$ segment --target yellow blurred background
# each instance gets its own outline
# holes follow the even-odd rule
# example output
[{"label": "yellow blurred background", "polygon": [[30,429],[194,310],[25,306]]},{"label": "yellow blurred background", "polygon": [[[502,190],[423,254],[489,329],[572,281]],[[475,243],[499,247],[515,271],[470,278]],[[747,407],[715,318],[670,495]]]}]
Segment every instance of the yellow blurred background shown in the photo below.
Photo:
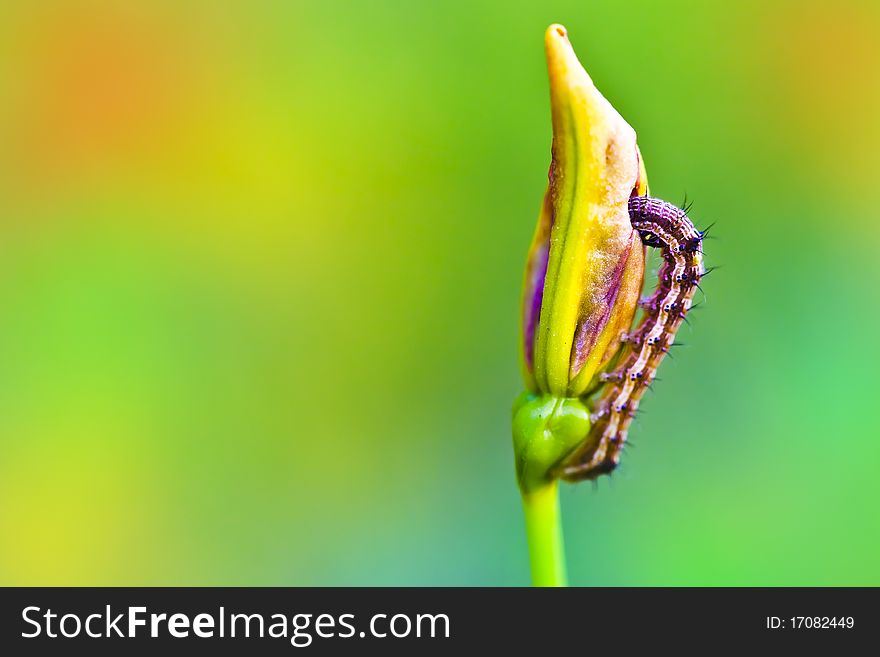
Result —
[{"label": "yellow blurred background", "polygon": [[570,569],[574,584],[880,584],[880,433],[875,426],[880,218],[874,190],[880,169],[880,10],[876,2],[549,1],[147,2],[9,2],[0,11],[0,584],[156,585],[527,584],[528,566],[510,445],[509,406],[521,388],[517,357],[519,284],[549,164],[550,120],[541,35],[548,24],[561,21],[595,83],[638,132],[654,195],[678,202],[687,194],[698,224],[716,222],[706,259],[723,267],[705,281],[706,302],[631,432],[634,444],[619,477],[563,491]]}]

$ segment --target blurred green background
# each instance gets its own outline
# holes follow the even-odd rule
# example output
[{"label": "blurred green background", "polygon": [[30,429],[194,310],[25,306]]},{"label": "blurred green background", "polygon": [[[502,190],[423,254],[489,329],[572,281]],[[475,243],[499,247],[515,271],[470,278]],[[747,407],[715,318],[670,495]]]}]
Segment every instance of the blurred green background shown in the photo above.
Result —
[{"label": "blurred green background", "polygon": [[880,10],[875,2],[510,2],[120,2],[78,1],[0,3],[0,584],[519,585],[528,583],[527,555],[510,445],[509,406],[521,387],[518,363],[518,303],[524,259],[546,182],[551,132],[542,31],[560,21],[598,87],[638,132],[654,195],[679,203],[687,193],[697,224],[716,223],[707,262],[723,266],[703,285],[708,301],[681,338],[687,345],[661,367],[662,380],[630,434],[635,446],[616,477],[562,491],[569,566],[574,585],[880,585],[880,434],[876,427],[880,211],[875,192],[880,166]]}]

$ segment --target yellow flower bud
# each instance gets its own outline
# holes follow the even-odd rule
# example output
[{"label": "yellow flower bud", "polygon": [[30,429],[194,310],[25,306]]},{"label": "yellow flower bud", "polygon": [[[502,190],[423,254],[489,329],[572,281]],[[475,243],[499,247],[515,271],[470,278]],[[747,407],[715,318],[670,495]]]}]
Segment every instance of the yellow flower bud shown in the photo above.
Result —
[{"label": "yellow flower bud", "polygon": [[562,26],[553,24],[544,35],[550,84],[553,136],[549,183],[528,258],[524,285],[522,325],[524,376],[530,393],[560,397],[581,397],[590,391],[600,370],[613,358],[620,348],[620,335],[631,326],[644,276],[644,245],[630,223],[627,202],[632,194],[645,194],[647,182],[634,131],[599,92],[578,60]]}]

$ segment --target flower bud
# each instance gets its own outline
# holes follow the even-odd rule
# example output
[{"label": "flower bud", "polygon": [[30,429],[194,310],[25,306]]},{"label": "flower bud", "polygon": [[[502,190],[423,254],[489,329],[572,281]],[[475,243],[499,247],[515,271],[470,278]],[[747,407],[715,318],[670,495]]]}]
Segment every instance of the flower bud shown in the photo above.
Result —
[{"label": "flower bud", "polygon": [[647,183],[634,132],[595,87],[575,55],[563,26],[552,25],[545,34],[551,97],[553,139],[549,181],[527,262],[522,303],[522,361],[527,390],[513,405],[513,436],[518,484],[525,495],[553,481],[557,465],[576,448],[589,449],[591,419],[588,396],[598,385],[599,374],[621,350],[621,334],[631,328],[644,276],[645,249],[637,232],[631,226],[628,210],[628,198],[647,193]]},{"label": "flower bud", "polygon": [[630,195],[646,193],[646,178],[637,146],[635,132],[600,93],[578,60],[562,26],[552,25],[544,35],[550,83],[553,139],[549,181],[527,262],[522,307],[523,368],[527,387],[533,394],[580,398],[592,389],[599,373],[620,350],[620,336],[632,323],[643,281],[645,249],[637,233],[630,225],[627,204]]}]

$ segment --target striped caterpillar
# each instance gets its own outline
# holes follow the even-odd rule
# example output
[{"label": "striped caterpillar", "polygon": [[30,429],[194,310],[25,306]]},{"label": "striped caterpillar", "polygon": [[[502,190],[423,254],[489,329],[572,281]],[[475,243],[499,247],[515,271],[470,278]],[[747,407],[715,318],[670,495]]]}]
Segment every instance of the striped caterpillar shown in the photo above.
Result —
[{"label": "striped caterpillar", "polygon": [[645,196],[634,196],[629,199],[628,207],[631,223],[645,245],[660,249],[662,260],[657,288],[651,296],[638,302],[645,312],[641,322],[633,332],[620,336],[625,346],[617,368],[599,376],[605,387],[594,407],[590,432],[585,442],[563,461],[559,475],[567,481],[593,480],[616,469],[627,435],[627,429],[635,414],[641,397],[654,379],[657,368],[672,344],[676,332],[691,306],[691,302],[704,270],[701,245],[704,233],[697,230],[688,218],[685,210],[663,201]]}]

